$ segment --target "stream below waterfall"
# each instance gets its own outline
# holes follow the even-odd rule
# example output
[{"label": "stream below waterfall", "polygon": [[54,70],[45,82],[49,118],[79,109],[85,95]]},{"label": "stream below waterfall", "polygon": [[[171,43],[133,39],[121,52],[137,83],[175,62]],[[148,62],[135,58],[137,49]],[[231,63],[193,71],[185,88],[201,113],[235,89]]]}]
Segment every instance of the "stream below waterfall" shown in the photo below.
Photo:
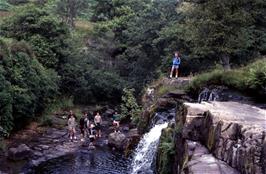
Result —
[{"label": "stream below waterfall", "polygon": [[[23,173],[53,174],[63,174],[67,173],[80,174],[153,174],[155,169],[154,164],[155,159],[158,145],[162,130],[168,126],[168,122],[173,119],[173,116],[169,117],[170,113],[168,112],[164,112],[160,113],[156,113],[153,121],[150,126],[150,131],[144,134],[132,156],[127,157],[120,153],[112,150],[106,146],[102,146],[98,147],[94,150],[90,151],[85,147],[81,147],[77,152],[57,158],[46,161],[34,168],[27,168]],[[172,109],[172,116],[174,112]]]},{"label": "stream below waterfall", "polygon": [[92,151],[88,151],[85,147],[78,152],[44,162],[37,167],[29,171],[25,171],[25,173],[51,174],[64,174],[70,172],[74,174],[154,174],[154,169],[153,164],[157,150],[158,145],[162,129],[167,127],[168,123],[164,123],[155,125],[149,132],[145,134],[139,143],[132,157],[126,157],[120,153],[115,151],[111,151],[108,147],[100,147]]},{"label": "stream below waterfall", "polygon": [[74,154],[72,154],[48,161],[40,165],[36,168],[30,173],[49,174],[63,174],[67,173],[80,174],[129,174],[129,168],[131,161],[129,158],[127,158],[121,154],[113,151],[107,148],[103,148],[101,149],[99,148],[90,152],[84,149]]}]

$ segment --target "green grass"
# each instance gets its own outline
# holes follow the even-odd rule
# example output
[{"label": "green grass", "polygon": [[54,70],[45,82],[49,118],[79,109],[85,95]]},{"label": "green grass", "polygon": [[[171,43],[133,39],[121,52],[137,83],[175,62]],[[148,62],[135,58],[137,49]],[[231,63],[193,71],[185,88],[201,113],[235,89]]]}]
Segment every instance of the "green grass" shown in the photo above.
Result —
[{"label": "green grass", "polygon": [[175,90],[177,88],[173,86],[160,86],[157,91],[157,96],[159,96],[159,97],[164,95]]},{"label": "green grass", "polygon": [[190,84],[187,88],[186,91],[193,96],[197,96],[201,90],[205,87],[212,86],[226,86],[233,89],[246,93],[250,93],[258,96],[262,94],[264,95],[264,89],[266,85],[266,60],[265,58],[261,58],[255,62],[245,67],[240,68],[227,71],[221,70],[223,69],[218,69],[208,72],[195,76],[191,83]]}]

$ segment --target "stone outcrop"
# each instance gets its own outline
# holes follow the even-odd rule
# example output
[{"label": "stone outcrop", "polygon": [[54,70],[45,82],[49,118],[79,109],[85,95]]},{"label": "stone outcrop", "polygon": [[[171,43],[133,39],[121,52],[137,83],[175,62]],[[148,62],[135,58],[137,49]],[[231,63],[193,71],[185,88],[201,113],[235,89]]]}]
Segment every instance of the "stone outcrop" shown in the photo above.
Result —
[{"label": "stone outcrop", "polygon": [[31,149],[26,145],[24,144],[22,144],[17,147],[10,148],[8,151],[8,158],[15,161],[22,160],[26,159],[30,157],[32,153]]},{"label": "stone outcrop", "polygon": [[217,159],[211,154],[210,154],[208,149],[200,144],[201,143],[190,141],[188,141],[188,148],[190,161],[187,164],[187,168],[185,169],[185,173],[192,174],[239,174],[239,172],[226,164],[226,163],[222,161]]},{"label": "stone outcrop", "polygon": [[127,139],[126,135],[120,132],[114,132],[110,134],[108,138],[108,145],[111,147],[113,147],[119,150],[125,150],[127,145]]},{"label": "stone outcrop", "polygon": [[253,106],[234,102],[215,102],[211,103],[196,104],[187,103],[188,109],[188,114],[186,124],[183,133],[186,138],[189,139],[200,142],[207,147],[210,152],[217,158],[225,162],[243,174],[262,174],[266,173],[265,169],[266,165],[265,161],[265,149],[266,145],[265,140],[266,112]]}]

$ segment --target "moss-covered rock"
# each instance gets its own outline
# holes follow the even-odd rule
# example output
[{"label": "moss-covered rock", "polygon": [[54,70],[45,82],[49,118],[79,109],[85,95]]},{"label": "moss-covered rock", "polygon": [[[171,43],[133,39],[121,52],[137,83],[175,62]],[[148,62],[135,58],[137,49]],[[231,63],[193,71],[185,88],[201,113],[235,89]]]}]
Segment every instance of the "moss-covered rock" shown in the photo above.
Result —
[{"label": "moss-covered rock", "polygon": [[174,129],[168,127],[162,131],[162,135],[161,136],[157,154],[157,162],[156,160],[157,172],[159,174],[172,174],[173,172],[173,168],[172,166],[174,162],[175,149],[174,148]]}]

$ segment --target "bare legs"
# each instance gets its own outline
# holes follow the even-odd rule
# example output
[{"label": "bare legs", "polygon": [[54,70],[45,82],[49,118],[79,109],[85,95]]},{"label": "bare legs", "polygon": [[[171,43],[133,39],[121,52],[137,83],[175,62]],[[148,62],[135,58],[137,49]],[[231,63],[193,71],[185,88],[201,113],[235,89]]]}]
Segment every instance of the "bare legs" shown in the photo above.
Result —
[{"label": "bare legs", "polygon": [[101,137],[101,130],[97,130],[97,134],[96,137]]},{"label": "bare legs", "polygon": [[[178,76],[178,68],[172,67],[171,69],[170,78],[172,78],[174,76],[176,79]],[[175,75],[174,73],[175,70]]]},{"label": "bare legs", "polygon": [[69,132],[70,140],[75,139],[76,139],[75,132],[76,132],[74,128],[70,129]]}]

